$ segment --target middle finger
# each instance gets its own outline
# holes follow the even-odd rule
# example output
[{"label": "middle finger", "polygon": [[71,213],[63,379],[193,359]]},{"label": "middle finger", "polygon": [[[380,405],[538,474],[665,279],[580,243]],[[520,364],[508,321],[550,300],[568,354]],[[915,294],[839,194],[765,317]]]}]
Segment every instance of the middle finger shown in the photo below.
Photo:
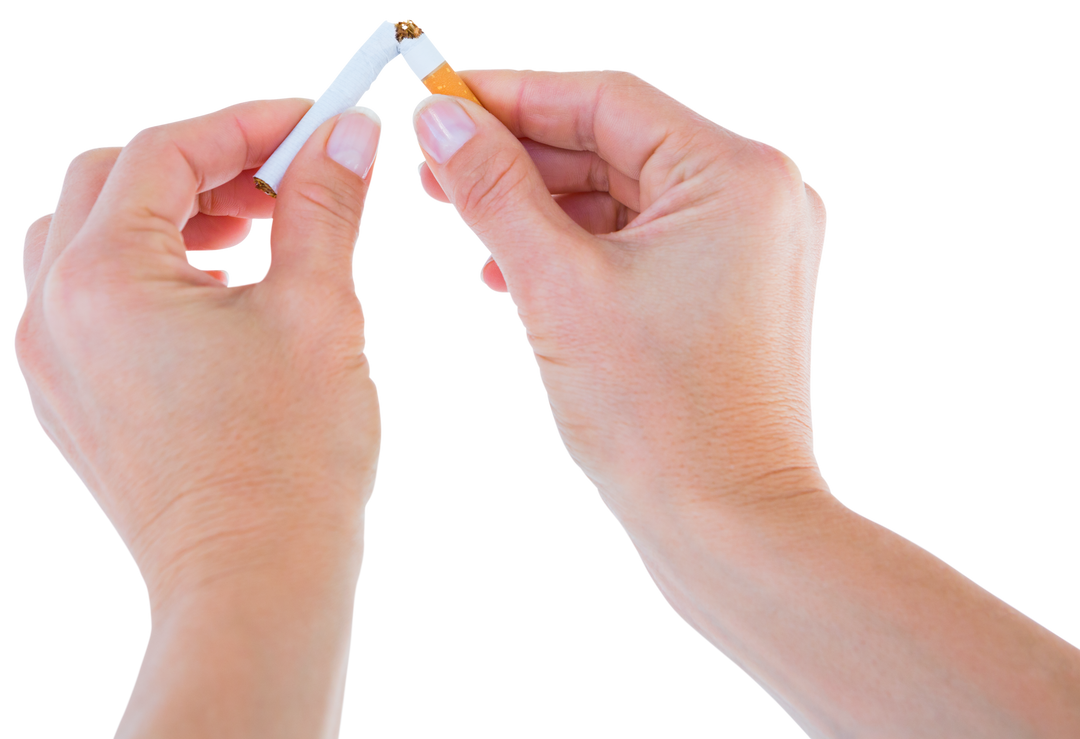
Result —
[{"label": "middle finger", "polygon": [[566,150],[539,143],[528,139],[522,139],[522,144],[534,162],[550,192],[556,194],[587,192],[607,192],[618,202],[635,211],[640,210],[640,186],[638,181],[612,167],[594,152]]},{"label": "middle finger", "polygon": [[246,219],[261,218],[269,218],[273,216],[276,200],[255,188],[253,178],[258,169],[250,169],[244,171],[228,182],[200,193],[197,198],[198,212],[210,216],[227,216]]},{"label": "middle finger", "polygon": [[60,197],[42,253],[41,261],[35,274],[35,282],[39,282],[48,272],[51,266],[82,227],[99,195],[122,149],[113,147],[91,150],[77,156],[68,167]]}]

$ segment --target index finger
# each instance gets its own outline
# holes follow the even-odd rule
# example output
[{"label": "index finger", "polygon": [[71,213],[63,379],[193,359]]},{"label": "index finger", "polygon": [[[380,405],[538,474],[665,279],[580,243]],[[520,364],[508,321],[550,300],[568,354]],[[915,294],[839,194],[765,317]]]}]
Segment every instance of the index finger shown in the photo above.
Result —
[{"label": "index finger", "polygon": [[485,70],[460,73],[485,106],[516,136],[563,149],[594,152],[624,175],[638,180],[647,161],[667,142],[691,136],[706,127],[716,134],[726,132],[655,88],[631,74],[620,72],[585,72],[563,73],[505,70]]},{"label": "index finger", "polygon": [[172,225],[178,232],[194,212],[197,195],[228,182],[245,170],[259,167],[288,134],[312,104],[302,98],[244,103],[204,116],[148,129],[137,135],[122,151],[88,220],[98,223],[144,228],[149,220]]}]

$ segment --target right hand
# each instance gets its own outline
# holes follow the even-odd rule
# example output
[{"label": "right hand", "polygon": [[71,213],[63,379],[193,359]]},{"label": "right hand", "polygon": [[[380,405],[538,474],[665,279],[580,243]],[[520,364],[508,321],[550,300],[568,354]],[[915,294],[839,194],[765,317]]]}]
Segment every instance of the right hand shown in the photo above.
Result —
[{"label": "right hand", "polygon": [[486,108],[442,98],[420,110],[416,125],[431,171],[423,177],[431,194],[451,200],[493,254],[483,276],[490,286],[509,289],[530,337],[563,440],[627,530],[659,588],[679,614],[755,678],[811,736],[1075,737],[1080,723],[1080,652],[910,543],[848,510],[828,493],[812,454],[808,382],[811,311],[824,226],[823,204],[784,154],[719,128],[629,75],[484,72],[466,78]]},{"label": "right hand", "polygon": [[529,335],[564,443],[632,535],[654,526],[658,518],[703,502],[768,503],[772,498],[825,490],[812,453],[808,383],[811,313],[825,220],[823,203],[784,154],[713,124],[631,75],[611,72],[569,74],[489,71],[468,73],[467,82],[488,109],[454,98],[432,97],[418,108],[414,123],[427,160],[420,173],[429,195],[452,203],[493,254],[481,273],[488,286],[510,292]]}]

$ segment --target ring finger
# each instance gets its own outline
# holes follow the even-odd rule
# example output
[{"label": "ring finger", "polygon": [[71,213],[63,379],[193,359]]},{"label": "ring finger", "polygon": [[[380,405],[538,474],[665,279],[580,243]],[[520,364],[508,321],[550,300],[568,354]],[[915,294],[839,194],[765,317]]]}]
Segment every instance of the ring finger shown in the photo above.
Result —
[{"label": "ring finger", "polygon": [[24,260],[28,290],[44,275],[81,228],[97,199],[120,153],[120,148],[103,148],[85,152],[74,159],[67,170],[58,205],[47,232],[39,260],[32,260],[30,234],[28,234]]},{"label": "ring finger", "polygon": [[543,144],[524,138],[522,144],[531,157],[549,190],[553,194],[600,192],[608,193],[618,202],[635,211],[640,210],[640,183],[611,166],[594,152],[566,150]]}]

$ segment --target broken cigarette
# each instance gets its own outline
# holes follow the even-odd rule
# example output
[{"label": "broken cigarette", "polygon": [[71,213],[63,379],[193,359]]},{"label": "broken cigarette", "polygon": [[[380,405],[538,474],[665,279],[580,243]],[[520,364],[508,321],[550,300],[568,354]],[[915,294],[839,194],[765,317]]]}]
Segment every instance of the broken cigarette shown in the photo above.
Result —
[{"label": "broken cigarette", "polygon": [[403,55],[410,67],[432,93],[463,97],[479,104],[479,100],[450,66],[419,27],[410,20],[393,25],[387,22],[382,23],[357,52],[328,88],[254,176],[255,186],[274,198],[288,167],[312,133],[327,120],[356,105],[384,67],[399,53]]},{"label": "broken cigarette", "polygon": [[300,121],[255,175],[255,186],[273,198],[278,197],[278,189],[287,169],[310,136],[325,122],[364,100],[400,53],[397,43],[397,27],[390,18],[382,18],[341,65]]},{"label": "broken cigarette", "polygon": [[422,30],[411,21],[396,23],[396,35],[402,55],[413,71],[431,93],[461,97],[480,104],[476,96],[445,60]]}]

